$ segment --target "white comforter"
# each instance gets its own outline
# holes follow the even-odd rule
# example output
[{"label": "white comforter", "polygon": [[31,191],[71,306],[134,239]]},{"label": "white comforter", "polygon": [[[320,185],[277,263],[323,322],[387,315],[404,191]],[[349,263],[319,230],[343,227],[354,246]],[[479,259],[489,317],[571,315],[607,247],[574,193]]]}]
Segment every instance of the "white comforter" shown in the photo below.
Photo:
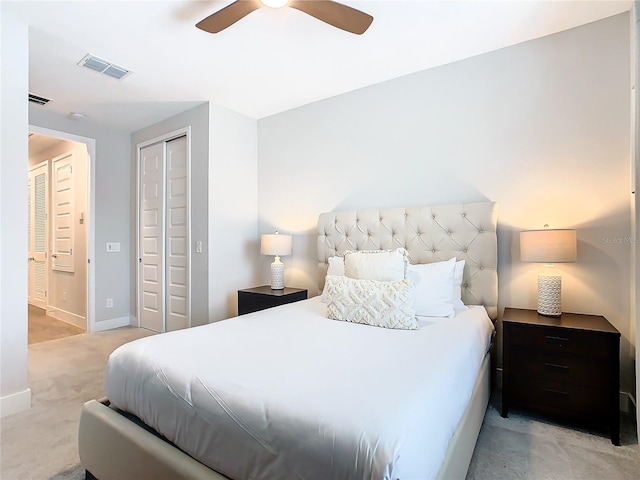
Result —
[{"label": "white comforter", "polygon": [[429,479],[437,476],[451,437],[468,402],[494,327],[482,307],[473,307],[452,318],[420,320],[419,331],[392,330],[325,319],[326,306],[316,298],[204,326],[140,339],[116,349],[109,359],[105,384],[106,394],[114,406],[134,414],[192,456],[217,471],[235,479],[404,479]]}]

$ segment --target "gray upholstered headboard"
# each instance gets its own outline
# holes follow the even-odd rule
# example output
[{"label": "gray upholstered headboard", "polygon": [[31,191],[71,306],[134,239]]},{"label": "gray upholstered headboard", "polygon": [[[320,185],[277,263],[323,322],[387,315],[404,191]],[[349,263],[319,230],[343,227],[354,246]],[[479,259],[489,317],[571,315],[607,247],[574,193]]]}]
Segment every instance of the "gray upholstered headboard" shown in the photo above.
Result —
[{"label": "gray upholstered headboard", "polygon": [[346,250],[365,250],[406,248],[411,263],[416,264],[447,260],[454,256],[466,260],[462,288],[462,299],[465,304],[484,305],[491,319],[497,319],[498,278],[497,273],[497,239],[496,232],[497,220],[496,207],[493,202],[434,206],[343,211],[324,213],[319,216],[317,245],[320,289],[322,289],[327,268],[327,259],[332,256],[342,256]]}]

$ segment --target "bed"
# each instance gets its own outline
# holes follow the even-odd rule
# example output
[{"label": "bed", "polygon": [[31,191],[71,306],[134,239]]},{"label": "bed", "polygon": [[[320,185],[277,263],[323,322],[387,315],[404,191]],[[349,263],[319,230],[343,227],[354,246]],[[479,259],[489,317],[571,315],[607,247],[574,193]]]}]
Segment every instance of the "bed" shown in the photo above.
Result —
[{"label": "bed", "polygon": [[[129,478],[175,479],[272,478],[464,478],[489,399],[491,324],[497,313],[497,254],[495,205],[488,203],[323,213],[318,220],[319,277],[322,289],[330,258],[342,257],[349,251],[405,249],[411,264],[439,264],[453,257],[466,262],[460,291],[465,305],[478,305],[456,313],[453,318],[420,318],[418,330],[393,330],[326,319],[327,307],[320,297],[192,329],[142,339],[121,347],[110,357],[105,387],[110,400],[87,402],[82,410],[79,433],[79,454],[87,473],[102,480]],[[446,424],[435,434],[430,425],[435,422]],[[446,357],[447,369],[431,367]],[[450,351],[464,352],[456,357],[448,357]]]}]

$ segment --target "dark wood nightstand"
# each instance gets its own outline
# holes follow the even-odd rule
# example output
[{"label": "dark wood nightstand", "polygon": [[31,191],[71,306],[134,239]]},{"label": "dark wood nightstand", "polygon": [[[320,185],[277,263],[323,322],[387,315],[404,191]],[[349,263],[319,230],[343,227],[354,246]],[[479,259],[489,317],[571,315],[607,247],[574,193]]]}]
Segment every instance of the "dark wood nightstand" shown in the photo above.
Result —
[{"label": "dark wood nightstand", "polygon": [[247,289],[238,290],[238,315],[241,315],[258,311],[273,307],[307,299],[309,292],[305,289],[292,288],[286,287],[280,290],[272,290],[270,286],[266,285]]},{"label": "dark wood nightstand", "polygon": [[583,423],[609,428],[612,444],[620,445],[619,377],[620,363],[619,356],[620,332],[602,316],[564,313],[559,317],[549,317],[540,315],[534,310],[506,308],[502,319],[503,341],[503,371],[502,416],[507,417],[510,405],[519,405],[557,416],[574,419]]}]

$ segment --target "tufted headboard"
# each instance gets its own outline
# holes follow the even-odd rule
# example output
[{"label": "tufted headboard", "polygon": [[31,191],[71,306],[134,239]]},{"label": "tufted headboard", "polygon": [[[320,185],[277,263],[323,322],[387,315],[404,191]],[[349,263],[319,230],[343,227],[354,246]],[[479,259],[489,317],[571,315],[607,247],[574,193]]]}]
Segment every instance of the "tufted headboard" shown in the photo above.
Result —
[{"label": "tufted headboard", "polygon": [[324,213],[319,216],[317,245],[320,289],[322,290],[327,269],[327,259],[332,256],[343,256],[346,250],[367,250],[405,248],[408,252],[410,262],[414,264],[428,263],[447,260],[454,256],[466,260],[462,286],[462,301],[469,305],[484,305],[490,317],[495,320],[497,316],[498,281],[497,274],[497,239],[496,232],[497,220],[496,207],[493,202],[434,206],[343,211]]}]

